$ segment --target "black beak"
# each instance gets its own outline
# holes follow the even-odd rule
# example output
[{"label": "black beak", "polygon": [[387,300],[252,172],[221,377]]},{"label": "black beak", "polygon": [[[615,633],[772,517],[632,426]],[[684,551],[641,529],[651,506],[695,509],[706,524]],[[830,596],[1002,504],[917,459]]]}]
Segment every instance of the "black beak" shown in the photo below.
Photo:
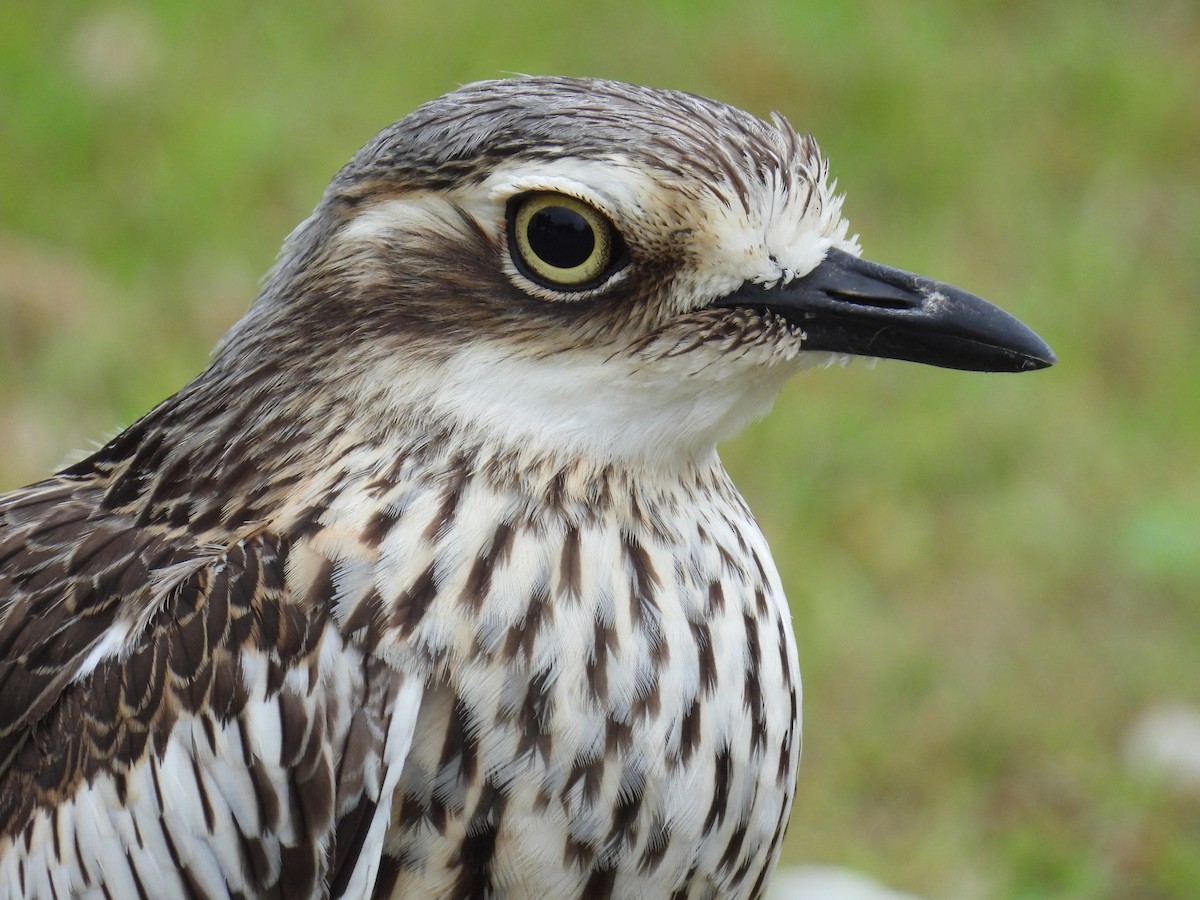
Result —
[{"label": "black beak", "polygon": [[821,264],[806,276],[775,288],[748,283],[715,304],[722,307],[770,310],[805,332],[804,349],[829,351],[918,362],[942,367],[977,371],[1016,372],[1045,368],[1057,362],[1054,352],[1037,334],[1011,315],[973,294],[937,281],[831,250]]}]

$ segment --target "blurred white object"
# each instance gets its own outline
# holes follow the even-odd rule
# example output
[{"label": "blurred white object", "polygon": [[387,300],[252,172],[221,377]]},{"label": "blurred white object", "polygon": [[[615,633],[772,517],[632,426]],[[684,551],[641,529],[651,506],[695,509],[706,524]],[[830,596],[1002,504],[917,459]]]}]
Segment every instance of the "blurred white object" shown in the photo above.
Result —
[{"label": "blurred white object", "polygon": [[777,870],[767,895],[767,900],[920,900],[914,895],[895,891],[854,870],[826,865],[801,865],[803,866],[781,867]]},{"label": "blurred white object", "polygon": [[1182,704],[1163,704],[1146,710],[1135,722],[1126,739],[1124,749],[1125,760],[1130,770],[1138,774],[1161,779],[1174,788],[1190,792],[1200,792],[1200,709]]}]

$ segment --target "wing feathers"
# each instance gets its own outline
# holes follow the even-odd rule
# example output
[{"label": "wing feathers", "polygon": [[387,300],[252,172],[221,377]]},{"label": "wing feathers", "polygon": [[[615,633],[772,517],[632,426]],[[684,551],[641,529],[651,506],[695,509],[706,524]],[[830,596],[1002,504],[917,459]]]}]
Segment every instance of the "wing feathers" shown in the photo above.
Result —
[{"label": "wing feathers", "polygon": [[[382,787],[375,797],[369,825],[353,868],[343,890],[330,896],[363,897],[371,896],[379,870],[387,828],[391,820],[391,806],[402,769],[411,747],[415,725],[423,693],[423,685],[417,679],[410,679],[401,684],[389,707],[390,719],[381,765],[384,775]],[[343,867],[349,865],[350,859],[342,860]]]},{"label": "wing feathers", "polygon": [[327,614],[332,599],[306,589],[294,600],[285,580],[288,543],[266,531],[219,552],[126,521],[111,512],[81,537],[89,518],[69,499],[80,486],[64,479],[0,499],[0,557],[7,561],[0,579],[0,894],[39,896],[85,894],[100,890],[119,896],[187,895],[319,896],[331,886],[350,896],[368,895],[375,880],[394,789],[411,742],[423,688],[344,639]]}]

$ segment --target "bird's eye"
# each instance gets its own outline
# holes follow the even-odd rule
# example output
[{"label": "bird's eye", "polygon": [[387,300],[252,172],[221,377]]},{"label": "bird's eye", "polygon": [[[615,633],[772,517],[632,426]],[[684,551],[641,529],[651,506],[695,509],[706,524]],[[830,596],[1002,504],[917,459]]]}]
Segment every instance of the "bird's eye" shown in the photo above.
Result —
[{"label": "bird's eye", "polygon": [[616,257],[619,240],[609,220],[594,208],[575,198],[556,193],[540,192],[519,196],[510,204],[509,217],[510,248],[514,261],[525,275],[546,286],[558,289],[580,289],[591,285],[609,271]]}]

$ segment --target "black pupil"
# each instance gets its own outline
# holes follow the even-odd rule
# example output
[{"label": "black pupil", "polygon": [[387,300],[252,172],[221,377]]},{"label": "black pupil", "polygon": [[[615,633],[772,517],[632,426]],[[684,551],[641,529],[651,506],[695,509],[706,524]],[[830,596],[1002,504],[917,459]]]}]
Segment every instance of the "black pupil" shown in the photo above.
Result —
[{"label": "black pupil", "polygon": [[544,263],[557,268],[568,269],[581,265],[589,259],[595,247],[595,235],[591,226],[580,213],[562,206],[547,206],[534,213],[527,226],[527,238],[531,249]]}]

